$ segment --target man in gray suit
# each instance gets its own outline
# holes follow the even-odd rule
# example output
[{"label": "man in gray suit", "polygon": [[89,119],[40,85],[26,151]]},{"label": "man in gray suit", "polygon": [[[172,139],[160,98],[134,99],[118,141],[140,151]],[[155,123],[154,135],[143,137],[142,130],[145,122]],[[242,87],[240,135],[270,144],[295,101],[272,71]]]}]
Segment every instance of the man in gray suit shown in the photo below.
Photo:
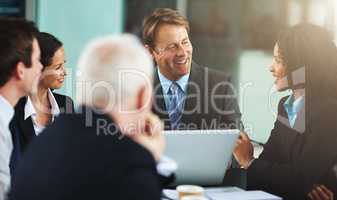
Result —
[{"label": "man in gray suit", "polygon": [[207,68],[201,67],[192,61],[192,56],[193,48],[189,38],[189,24],[185,17],[184,17],[174,10],[166,8],[159,8],[144,19],[143,26],[143,41],[157,65],[155,70],[153,111],[164,121],[166,130],[177,129],[232,129],[239,128],[241,115],[237,103],[237,93],[228,76],[222,72],[212,70]]}]

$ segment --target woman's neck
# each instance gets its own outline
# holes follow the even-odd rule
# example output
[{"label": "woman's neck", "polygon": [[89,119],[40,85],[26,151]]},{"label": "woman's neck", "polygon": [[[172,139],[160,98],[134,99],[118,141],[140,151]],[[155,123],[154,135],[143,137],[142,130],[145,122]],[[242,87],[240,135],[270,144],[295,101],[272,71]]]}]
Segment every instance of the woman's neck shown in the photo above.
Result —
[{"label": "woman's neck", "polygon": [[31,99],[33,104],[36,106],[43,106],[45,108],[49,108],[50,106],[49,100],[48,97],[48,88],[46,88],[39,86],[36,94],[30,96]]},{"label": "woman's neck", "polygon": [[48,88],[38,87],[37,94],[30,96],[32,100],[32,102],[36,110],[37,115],[36,118],[36,123],[42,126],[46,126],[47,125],[52,121],[51,106],[48,96]]}]

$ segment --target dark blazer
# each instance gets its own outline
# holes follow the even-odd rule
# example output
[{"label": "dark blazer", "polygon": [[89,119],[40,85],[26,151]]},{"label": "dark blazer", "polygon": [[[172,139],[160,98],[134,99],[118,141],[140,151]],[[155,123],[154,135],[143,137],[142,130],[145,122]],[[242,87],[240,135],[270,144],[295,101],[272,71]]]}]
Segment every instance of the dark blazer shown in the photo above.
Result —
[{"label": "dark blazer", "polygon": [[[27,99],[27,97],[22,97],[19,101],[15,107],[15,114],[13,119],[16,121],[17,130],[20,134],[20,139],[19,137],[22,153],[26,148],[27,146],[36,135],[34,129],[31,117],[30,117],[25,120],[24,119],[24,111]],[[74,110],[74,104],[71,98],[67,96],[55,93],[53,93],[53,94],[58,105],[60,109],[60,113],[72,113]]]},{"label": "dark blazer", "polygon": [[[241,117],[237,102],[237,97],[238,91],[233,86],[230,80],[230,77],[224,73],[199,66],[195,63],[192,63],[190,75],[187,87],[187,96],[185,101],[184,110],[178,129],[230,129],[239,128]],[[162,88],[159,79],[158,74],[156,69],[154,76],[154,99],[152,108],[153,112],[159,116],[164,121],[166,130],[171,129],[170,121],[167,113]]]},{"label": "dark blazer", "polygon": [[314,184],[326,184],[331,190],[336,190],[337,185],[330,184],[333,182],[328,180],[325,174],[331,171],[333,161],[337,155],[335,133],[328,133],[320,132],[317,127],[325,127],[325,123],[320,124],[311,130],[306,130],[306,124],[314,123],[306,121],[305,106],[298,114],[294,128],[289,127],[288,117],[283,105],[288,97],[285,97],[280,100],[278,107],[278,116],[270,136],[267,142],[264,146],[264,150],[258,159],[255,160],[247,170],[247,189],[252,190],[263,190],[280,196],[286,199],[300,200],[305,198],[308,193],[312,188]]},{"label": "dark blazer", "polygon": [[21,200],[72,200],[76,199],[87,200],[97,199],[132,200],[160,200],[161,189],[158,178],[154,159],[151,153],[142,146],[127,137],[122,135],[109,116],[96,113],[91,109],[87,107],[81,107],[77,113],[59,116],[54,123],[47,127],[43,133],[34,139],[28,148],[22,160],[19,164],[16,175],[12,182],[10,194],[10,199]]},{"label": "dark blazer", "polygon": [[[16,166],[25,150],[30,143],[36,136],[33,125],[31,117],[24,120],[24,110],[27,99],[27,97],[22,97],[19,101],[15,107],[15,113],[13,118],[10,124],[10,129],[12,134],[13,144],[13,150],[10,163],[11,174],[13,175]],[[58,94],[56,93],[52,93],[60,109],[60,113],[73,113],[74,109],[74,104],[71,98],[67,96]]]}]

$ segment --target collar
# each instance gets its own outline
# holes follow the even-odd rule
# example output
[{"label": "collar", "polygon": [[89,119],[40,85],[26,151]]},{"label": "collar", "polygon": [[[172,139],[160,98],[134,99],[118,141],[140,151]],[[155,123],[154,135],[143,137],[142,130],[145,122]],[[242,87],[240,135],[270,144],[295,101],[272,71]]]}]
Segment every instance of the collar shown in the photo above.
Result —
[{"label": "collar", "polygon": [[284,103],[284,107],[289,111],[290,110],[294,113],[298,113],[302,108],[304,104],[304,96],[299,97],[298,99],[294,100],[294,96],[292,95],[290,95]]},{"label": "collar", "polygon": [[14,109],[10,103],[1,95],[0,96],[0,109],[1,107],[0,117],[3,122],[5,122],[6,127],[10,122],[14,114]]},{"label": "collar", "polygon": [[[49,103],[50,101],[51,109],[51,114],[54,116],[58,116],[60,114],[60,110],[55,98],[53,94],[49,88],[47,92]],[[24,118],[25,120],[31,116],[33,116],[37,114],[36,110],[35,109],[29,96],[28,95],[27,100],[24,110]]]},{"label": "collar", "polygon": [[[168,94],[170,87],[171,86],[173,81],[172,81],[168,79],[162,74],[157,65],[157,71],[159,79],[160,82],[163,89],[164,94]],[[188,73],[180,78],[179,80],[175,81],[177,83],[184,93],[186,93],[188,81],[189,79],[190,73]]]}]

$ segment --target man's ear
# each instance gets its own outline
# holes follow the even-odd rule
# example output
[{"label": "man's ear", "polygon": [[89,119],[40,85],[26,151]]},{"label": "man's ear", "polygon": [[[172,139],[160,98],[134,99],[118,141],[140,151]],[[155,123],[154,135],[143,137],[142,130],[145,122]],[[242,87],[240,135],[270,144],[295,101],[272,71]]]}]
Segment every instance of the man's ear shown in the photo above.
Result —
[{"label": "man's ear", "polygon": [[24,77],[25,73],[25,69],[26,67],[24,63],[20,61],[16,64],[16,65],[15,69],[13,73],[13,74],[15,77],[16,78],[20,80],[22,80]]},{"label": "man's ear", "polygon": [[157,53],[157,52],[152,49],[149,45],[144,45],[144,47],[148,50],[151,55],[155,66],[157,65],[156,59]]},{"label": "man's ear", "polygon": [[152,54],[152,51],[150,50],[152,50],[149,45],[145,44],[144,46],[149,52],[150,53]]},{"label": "man's ear", "polygon": [[148,102],[146,101],[148,101],[147,92],[145,86],[144,86],[140,87],[140,88],[137,93],[136,108],[137,109],[139,110],[144,108]]},{"label": "man's ear", "polygon": [[145,44],[144,47],[146,48],[153,58],[154,60],[154,54],[156,53],[150,46]]}]

